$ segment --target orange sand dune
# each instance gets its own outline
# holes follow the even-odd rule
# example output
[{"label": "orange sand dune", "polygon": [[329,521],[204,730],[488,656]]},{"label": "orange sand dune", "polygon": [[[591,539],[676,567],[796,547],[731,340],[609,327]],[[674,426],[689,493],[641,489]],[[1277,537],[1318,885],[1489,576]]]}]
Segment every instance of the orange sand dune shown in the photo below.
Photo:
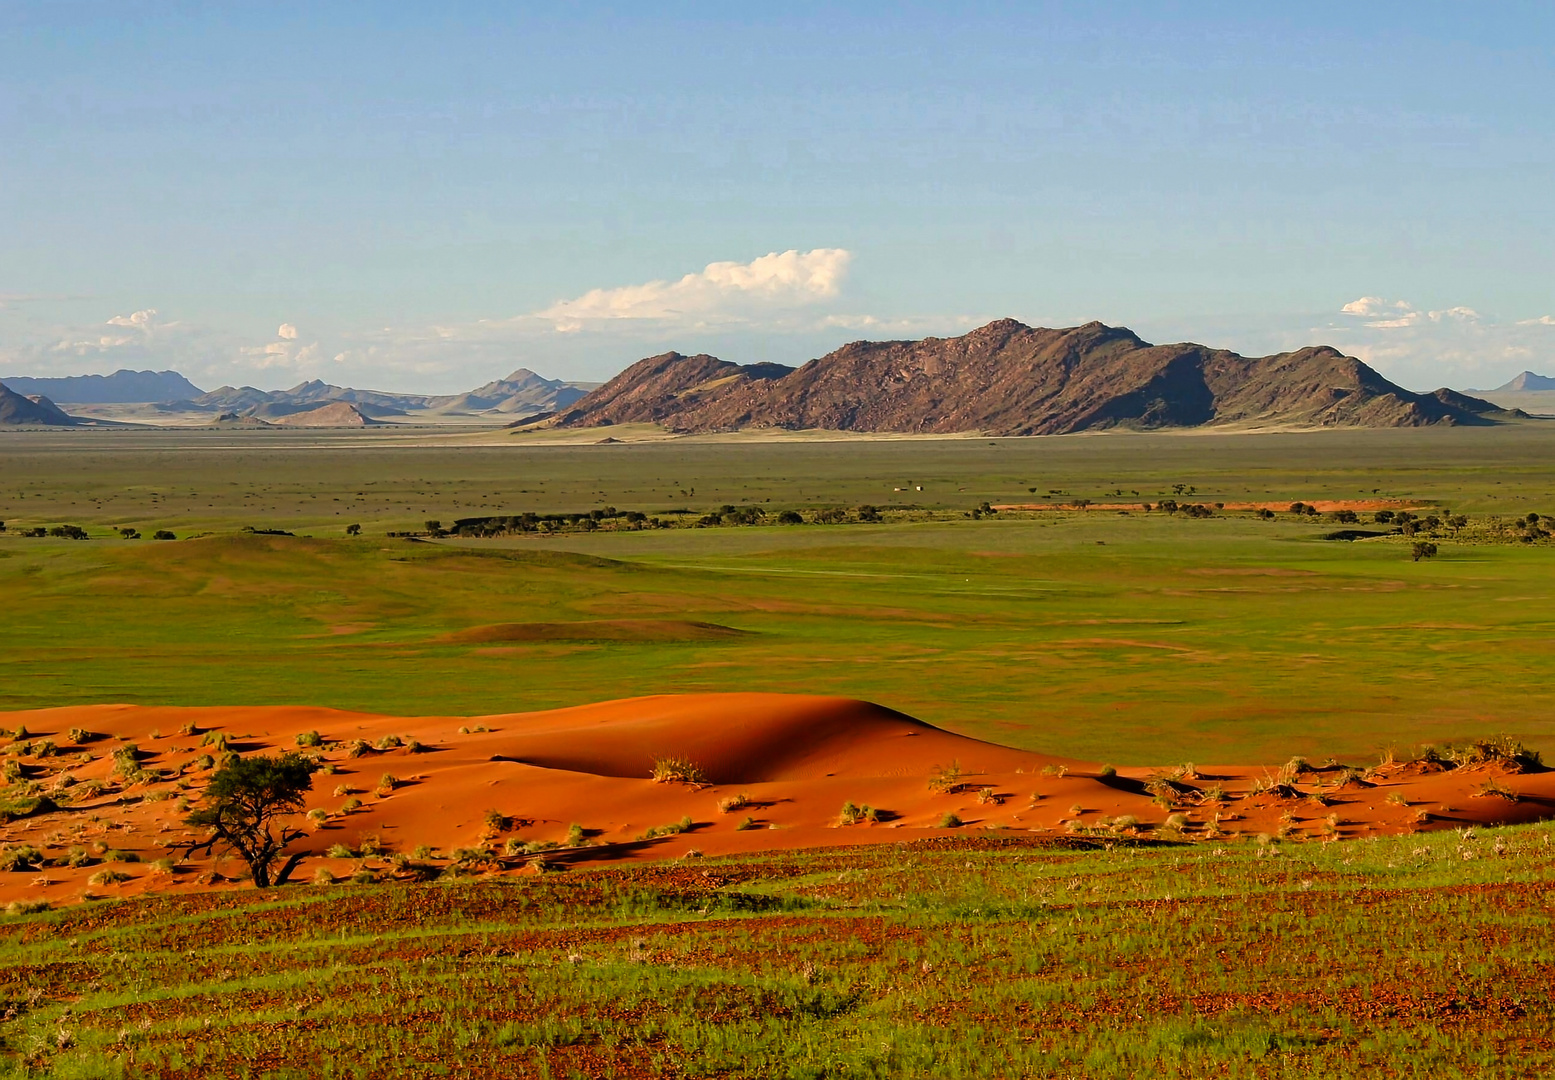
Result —
[{"label": "orange sand dune", "polygon": [[[1016,750],[946,732],[878,705],[848,699],[772,694],[652,696],[551,711],[471,718],[400,718],[304,707],[174,708],[111,705],[40,710],[0,716],[0,728],[26,730],[6,748],[32,787],[54,798],[59,807],[0,826],[0,846],[33,845],[47,863],[0,874],[0,901],[41,897],[52,901],[226,885],[244,870],[235,859],[200,858],[158,867],[173,842],[193,837],[182,823],[209,777],[217,732],[239,753],[296,750],[298,734],[317,731],[324,743],[313,752],[331,772],[318,774],[308,808],[325,811],[323,821],[296,820],[308,833],[289,850],[301,856],[290,881],[369,870],[383,876],[427,871],[391,863],[395,853],[437,869],[458,849],[478,872],[503,873],[580,864],[910,840],[953,833],[943,818],[954,813],[961,830],[1225,841],[1267,833],[1314,840],[1555,817],[1555,772],[1513,773],[1498,765],[1448,770],[1421,764],[1374,769],[1363,779],[1336,766],[1302,771],[1287,789],[1257,794],[1278,768],[1211,767],[1171,779],[1146,768],[1109,773],[1098,765]],[[651,780],[655,758],[691,760],[706,774],[702,785]],[[129,779],[115,773],[114,750],[136,746],[143,775]],[[838,813],[846,802],[875,808],[877,820],[843,825]],[[107,868],[129,875],[126,882],[92,884],[89,879]],[[649,829],[690,818],[683,832],[648,837]],[[366,843],[374,856],[329,855],[339,845],[359,852]],[[104,862],[109,851],[129,852],[138,862]],[[585,842],[565,844],[574,823]],[[746,805],[720,809],[733,796]]]},{"label": "orange sand dune", "polygon": [[[1037,511],[1061,510],[1070,511],[1143,511],[1149,506],[1159,506],[1158,502],[1149,504],[1138,502],[1089,502],[1084,505],[1054,502],[1017,504],[994,504],[994,510]],[[1374,498],[1355,500],[1312,500],[1306,504],[1323,513],[1345,510],[1360,512],[1371,512],[1384,509],[1397,510],[1401,509],[1414,510],[1423,509],[1415,502],[1407,500]],[[1279,501],[1241,501],[1220,503],[1220,508],[1227,511],[1243,511],[1256,510],[1287,511],[1294,500]],[[1183,505],[1200,500],[1193,496],[1180,496],[1175,499]]]}]

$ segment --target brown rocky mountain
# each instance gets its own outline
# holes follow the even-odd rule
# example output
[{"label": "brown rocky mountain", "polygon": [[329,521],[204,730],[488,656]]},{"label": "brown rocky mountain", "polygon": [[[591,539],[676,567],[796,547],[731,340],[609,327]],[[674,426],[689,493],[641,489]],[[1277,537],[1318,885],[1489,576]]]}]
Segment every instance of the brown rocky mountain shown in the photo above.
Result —
[{"label": "brown rocky mountain", "polygon": [[46,397],[41,395],[23,396],[0,382],[0,426],[74,426],[78,422],[76,418],[67,414]]},{"label": "brown rocky mountain", "polygon": [[1482,400],[1447,390],[1422,395],[1398,387],[1359,360],[1325,346],[1254,359],[1196,344],[1150,345],[1128,330],[1094,323],[1067,329],[1032,328],[1006,318],[956,338],[852,343],[794,370],[773,364],[740,366],[710,357],[670,353],[639,361],[549,423],[581,428],[648,420],[683,433],[766,427],[908,433],[1054,434],[1113,427],[1145,429],[1207,425],[1379,427],[1490,423],[1513,416]]}]

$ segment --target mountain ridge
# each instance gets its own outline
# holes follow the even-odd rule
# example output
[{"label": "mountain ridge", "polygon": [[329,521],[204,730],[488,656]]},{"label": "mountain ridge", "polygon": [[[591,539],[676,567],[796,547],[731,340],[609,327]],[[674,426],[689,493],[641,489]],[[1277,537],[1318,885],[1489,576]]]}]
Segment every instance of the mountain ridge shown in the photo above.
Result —
[{"label": "mountain ridge", "polygon": [[1254,358],[1193,343],[1151,345],[1126,328],[1094,322],[1061,329],[1031,327],[1003,318],[958,337],[884,342],[857,341],[791,370],[778,365],[738,365],[706,355],[667,353],[639,361],[547,423],[579,429],[634,422],[655,422],[676,433],[702,433],[764,427],[923,434],[982,433],[1000,435],[1058,434],[1117,427],[1149,429],[1218,425],[1387,427],[1494,423],[1518,415],[1448,388],[1422,395],[1397,386],[1359,360],[1324,345]]}]

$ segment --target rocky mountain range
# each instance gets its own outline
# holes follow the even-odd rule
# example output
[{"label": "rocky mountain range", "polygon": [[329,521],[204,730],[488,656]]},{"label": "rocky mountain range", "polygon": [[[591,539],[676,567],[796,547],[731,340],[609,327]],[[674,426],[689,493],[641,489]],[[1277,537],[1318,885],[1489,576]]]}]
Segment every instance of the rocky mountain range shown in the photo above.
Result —
[{"label": "rocky mountain range", "polygon": [[16,393],[24,396],[43,395],[55,401],[76,404],[92,404],[134,402],[153,402],[186,399],[199,395],[202,391],[177,371],[136,371],[122,369],[110,375],[90,375],[46,378],[19,376],[0,377],[0,381]]},{"label": "rocky mountain range", "polygon": [[1147,429],[1224,425],[1251,427],[1382,427],[1495,423],[1518,415],[1447,388],[1423,395],[1398,387],[1358,359],[1321,345],[1255,359],[1193,343],[1152,345],[1128,330],[1095,322],[1066,329],[1035,328],[1004,318],[957,338],[852,343],[796,369],[774,364],[738,365],[709,356],[669,353],[641,360],[546,423],[581,428],[648,421],[685,434],[763,427],[936,434],[976,431],[996,435],[1058,434],[1113,427]]},{"label": "rocky mountain range", "polygon": [[273,423],[337,404],[351,406],[319,417],[338,416],[360,427],[350,416],[372,419],[417,414],[422,417],[492,416],[506,419],[549,413],[571,406],[597,384],[548,379],[522,367],[508,376],[457,395],[406,394],[341,387],[318,380],[304,382],[285,390],[267,391],[249,387],[225,386],[206,393],[177,372],[120,371],[108,376],[93,375],[52,378],[8,377],[0,381],[24,401],[42,395],[63,419],[43,420],[44,413],[11,402],[8,412],[29,417],[26,421],[0,419],[1,424],[31,423],[65,424],[70,418],[52,402],[65,402],[66,406],[143,405],[126,419],[137,421],[204,413],[216,418],[234,415]]}]

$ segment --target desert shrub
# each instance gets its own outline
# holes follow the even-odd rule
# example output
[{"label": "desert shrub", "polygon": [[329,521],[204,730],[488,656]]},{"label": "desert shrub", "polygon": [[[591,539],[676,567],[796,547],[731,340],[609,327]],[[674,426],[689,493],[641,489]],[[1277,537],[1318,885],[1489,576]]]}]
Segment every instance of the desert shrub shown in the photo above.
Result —
[{"label": "desert shrub", "polygon": [[1174,813],[1168,815],[1163,824],[1163,828],[1172,831],[1180,832],[1188,825],[1188,818],[1186,814],[1180,813]]},{"label": "desert shrub", "polygon": [[350,814],[361,808],[362,804],[361,800],[354,797],[346,799],[341,808],[341,812],[345,814]]},{"label": "desert shrub", "polygon": [[879,820],[878,811],[866,804],[857,806],[849,800],[843,806],[839,816],[839,823],[846,826],[864,822],[875,822]]},{"label": "desert shrub", "polygon": [[316,826],[321,826],[327,822],[329,816],[327,811],[322,808],[316,807],[308,811],[306,815],[307,819]]},{"label": "desert shrub", "polygon": [[1051,763],[1046,765],[1040,770],[1040,774],[1044,776],[1061,778],[1067,774],[1067,766]]},{"label": "desert shrub", "polygon": [[1223,803],[1228,801],[1228,796],[1223,787],[1219,784],[1215,784],[1203,790],[1200,794],[1201,801],[1212,803]]},{"label": "desert shrub", "polygon": [[996,793],[995,788],[986,786],[979,789],[976,802],[980,805],[1001,805],[1004,801],[1004,797]]},{"label": "desert shrub", "polygon": [[153,533],[153,540],[164,541],[176,540],[176,535],[171,531],[165,530],[158,530]]},{"label": "desert shrub", "polygon": [[45,862],[43,854],[38,848],[28,843],[0,848],[0,872],[21,872],[41,869]]},{"label": "desert shrub", "polygon": [[352,759],[358,758],[370,752],[371,748],[369,744],[364,740],[360,739],[354,739],[346,746],[345,753],[346,757]]},{"label": "desert shrub", "polygon": [[803,524],[803,516],[794,510],[784,510],[778,515],[777,520],[778,524],[786,525]]},{"label": "desert shrub", "polygon": [[295,744],[300,748],[312,748],[321,746],[323,741],[321,736],[315,729],[295,735]]},{"label": "desert shrub", "polygon": [[422,860],[434,857],[434,850],[430,845],[420,844],[414,848],[412,854],[415,859]]},{"label": "desert shrub", "polygon": [[142,860],[138,853],[126,850],[110,848],[102,852],[102,860],[107,863],[138,863]]},{"label": "desert shrub", "polygon": [[947,811],[941,817],[938,822],[937,827],[942,828],[959,828],[963,823],[962,819],[955,813]]},{"label": "desert shrub", "polygon": [[6,914],[10,917],[17,917],[46,912],[53,908],[49,900],[41,899],[20,899],[9,903],[6,908]]},{"label": "desert shrub", "polygon": [[393,735],[384,735],[375,745],[375,749],[382,751],[386,751],[404,746],[403,740],[399,736]]},{"label": "desert shrub", "polygon": [[109,886],[131,880],[130,875],[110,868],[106,868],[95,873],[88,878],[88,884],[94,886]]},{"label": "desert shrub", "polygon": [[651,827],[638,837],[639,840],[648,840],[663,836],[676,835],[690,830],[695,824],[688,814],[678,822],[659,826]]},{"label": "desert shrub", "polygon": [[1298,778],[1308,773],[1315,771],[1305,757],[1295,756],[1290,759],[1279,771],[1277,775],[1278,783],[1289,784],[1296,782]]},{"label": "desert shrub", "polygon": [[231,738],[227,732],[218,730],[210,730],[205,733],[199,745],[210,748],[217,753],[228,751]]},{"label": "desert shrub", "polygon": [[335,883],[335,878],[333,873],[326,867],[320,866],[315,869],[312,880],[314,885],[331,885]]},{"label": "desert shrub", "polygon": [[1519,801],[1519,795],[1495,777],[1490,777],[1476,787],[1473,797],[1477,798],[1486,797],[1494,797],[1513,802]]},{"label": "desert shrub", "polygon": [[948,766],[935,766],[931,771],[928,785],[930,790],[939,793],[952,793],[957,790],[964,775],[963,769],[958,760],[953,760]]},{"label": "desert shrub", "polygon": [[152,871],[160,874],[169,875],[173,873],[175,868],[175,862],[170,858],[165,857],[152,861],[149,865]]},{"label": "desert shrub", "polygon": [[193,762],[193,766],[196,771],[204,771],[214,768],[216,763],[214,757],[209,754],[202,754]]},{"label": "desert shrub", "polygon": [[1077,817],[1082,815],[1086,812],[1084,807],[1080,804],[1076,803],[1076,804],[1071,805],[1068,812],[1072,815]]},{"label": "desert shrub", "polygon": [[484,819],[485,829],[492,834],[502,833],[510,830],[513,826],[512,818],[495,809],[489,809],[486,813]]},{"label": "desert shrub", "polygon": [[510,837],[505,841],[503,851],[504,855],[511,857],[520,855],[525,852],[526,845],[526,841],[518,837]]},{"label": "desert shrub", "polygon": [[1135,815],[1125,814],[1112,819],[1110,826],[1113,830],[1121,832],[1139,827],[1139,820]]},{"label": "desert shrub", "polygon": [[1392,791],[1386,797],[1385,802],[1390,805],[1401,806],[1409,806],[1409,801],[1402,791]]},{"label": "desert shrub", "polygon": [[570,847],[584,846],[587,842],[584,828],[577,822],[571,824],[563,841],[563,846]]},{"label": "desert shrub", "polygon": [[338,767],[329,762],[320,762],[318,772],[323,775],[334,775],[339,772]]},{"label": "desert shrub", "polygon": [[384,773],[380,778],[377,791],[382,792],[391,792],[399,786],[400,781],[396,776],[390,773]]},{"label": "desert shrub", "polygon": [[351,795],[355,793],[356,789],[346,784],[340,784],[335,787],[332,793],[334,797],[342,797]]},{"label": "desert shrub", "polygon": [[90,855],[85,848],[78,846],[71,846],[63,858],[63,865],[73,868],[79,868],[90,864],[91,860]]},{"label": "desert shrub", "polygon": [[748,831],[758,827],[756,820],[751,816],[746,816],[736,827],[736,831]]},{"label": "desert shrub", "polygon": [[1104,764],[1100,769],[1098,775],[1102,778],[1110,778],[1116,776],[1116,771],[1115,767],[1109,764]]},{"label": "desert shrub", "polygon": [[708,783],[707,775],[701,766],[688,758],[677,756],[665,756],[654,758],[650,777],[657,783],[682,783],[694,786],[702,786]]},{"label": "desert shrub", "polygon": [[413,737],[405,741],[404,748],[408,754],[418,754],[426,752],[428,748]]},{"label": "desert shrub", "polygon": [[351,859],[357,856],[356,851],[348,845],[341,843],[335,843],[327,849],[326,853],[327,857],[337,859]]},{"label": "desert shrub", "polygon": [[744,792],[734,795],[728,796],[719,800],[717,804],[719,812],[727,814],[746,807],[750,804],[750,796]]}]

